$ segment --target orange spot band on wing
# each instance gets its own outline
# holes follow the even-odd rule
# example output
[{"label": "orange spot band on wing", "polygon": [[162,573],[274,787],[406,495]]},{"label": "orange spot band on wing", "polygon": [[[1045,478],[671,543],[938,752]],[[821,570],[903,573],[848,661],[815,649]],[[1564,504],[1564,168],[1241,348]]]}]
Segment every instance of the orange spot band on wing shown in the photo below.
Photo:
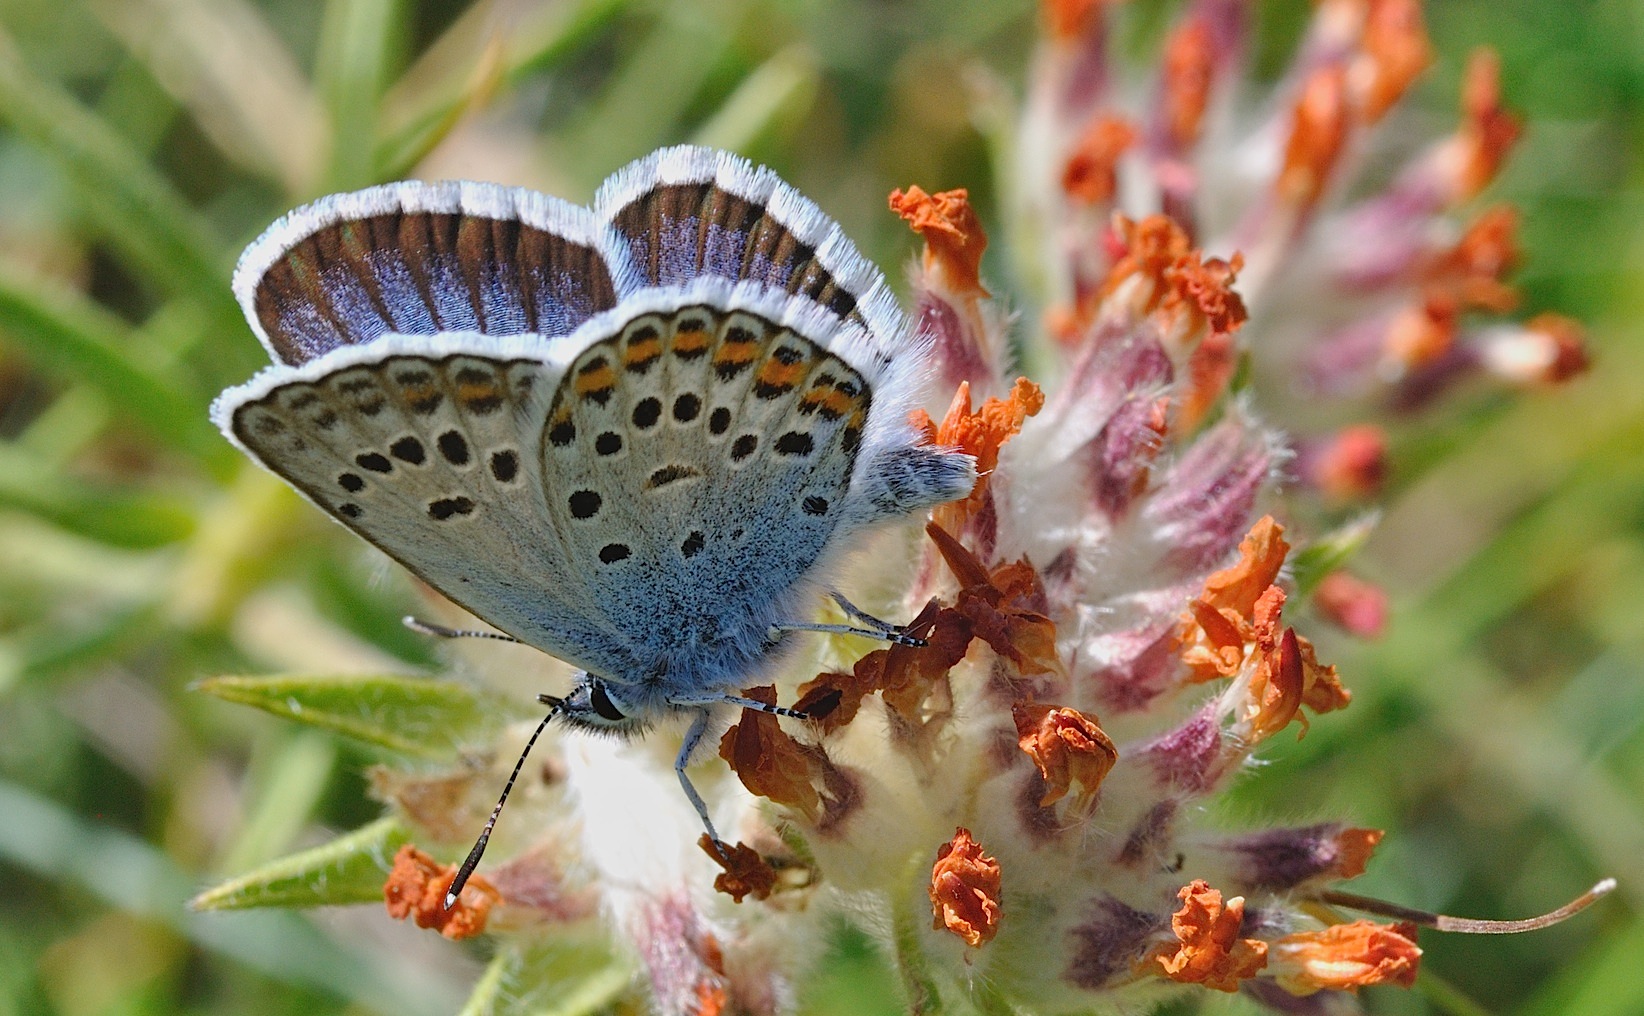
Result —
[{"label": "orange spot band on wing", "polygon": [[705,351],[709,344],[709,335],[704,331],[696,330],[694,331],[682,331],[676,334],[673,341],[673,351],[678,355],[687,356]]}]

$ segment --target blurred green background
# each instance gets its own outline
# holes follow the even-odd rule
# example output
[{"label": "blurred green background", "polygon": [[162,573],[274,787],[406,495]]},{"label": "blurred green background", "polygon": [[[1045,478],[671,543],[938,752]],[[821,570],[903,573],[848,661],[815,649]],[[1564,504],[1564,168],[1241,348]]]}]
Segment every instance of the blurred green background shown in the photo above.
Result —
[{"label": "blurred green background", "polygon": [[[689,140],[735,148],[774,167],[828,210],[896,280],[916,241],[883,206],[892,186],[969,187],[986,210],[1037,32],[1034,5],[923,0],[573,0],[464,6],[424,0],[0,0],[0,1014],[454,1013],[484,954],[388,921],[378,906],[300,913],[190,914],[183,901],[217,879],[373,819],[364,748],[188,691],[203,676],[299,669],[434,666],[426,640],[400,628],[408,587],[342,531],[242,460],[205,421],[209,399],[265,362],[228,294],[228,273],[241,246],[298,200],[408,174],[493,178],[584,200],[609,170],[662,144]],[[1325,643],[1358,698],[1296,744],[1281,738],[1226,810],[1250,822],[1335,816],[1390,832],[1356,891],[1464,916],[1517,917],[1552,909],[1605,874],[1622,879],[1617,895],[1561,928],[1509,938],[1428,935],[1421,987],[1367,992],[1366,1007],[1380,1013],[1644,1013],[1644,666],[1644,122],[1644,11],[1635,0],[1442,0],[1427,11],[1439,59],[1412,96],[1408,122],[1433,137],[1451,128],[1464,55],[1481,42],[1501,50],[1507,101],[1528,119],[1527,137],[1491,194],[1523,212],[1525,311],[1557,310],[1588,322],[1596,369],[1551,393],[1470,395],[1397,426],[1384,522],[1355,569],[1391,588],[1395,621],[1379,644]],[[888,976],[861,937],[842,933],[806,996],[809,1013],[895,1013]],[[1257,73],[1277,74],[1310,7],[1304,0],[1262,0]],[[1144,54],[1175,6],[1133,0],[1124,39]],[[1001,223],[985,272],[997,292],[1013,295]],[[504,47],[486,45],[496,18],[510,26]],[[1202,1011],[1246,1011],[1238,1000],[1211,999]]]}]

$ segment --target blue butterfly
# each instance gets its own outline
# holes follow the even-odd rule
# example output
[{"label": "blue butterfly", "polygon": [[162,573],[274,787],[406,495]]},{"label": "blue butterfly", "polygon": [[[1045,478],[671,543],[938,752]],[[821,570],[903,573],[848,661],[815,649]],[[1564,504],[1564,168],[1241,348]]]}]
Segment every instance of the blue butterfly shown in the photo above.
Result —
[{"label": "blue butterfly", "polygon": [[[211,416],[231,441],[322,509],[448,597],[509,636],[581,668],[569,695],[540,697],[551,708],[530,743],[554,716],[578,727],[634,734],[669,714],[691,717],[675,769],[714,844],[719,843],[705,806],[684,772],[715,711],[740,706],[792,714],[739,695],[781,655],[789,631],[850,631],[896,641],[907,636],[832,594],[860,626],[808,624],[829,558],[864,529],[968,494],[976,479],[971,457],[924,444],[908,424],[930,357],[878,272],[824,213],[769,171],[724,152],[676,146],[626,166],[602,185],[591,210],[531,191],[473,182],[402,182],[324,198],[282,217],[243,253],[233,285],[250,324],[277,364],[217,398]],[[507,790],[446,898],[449,907],[483,851]]]}]

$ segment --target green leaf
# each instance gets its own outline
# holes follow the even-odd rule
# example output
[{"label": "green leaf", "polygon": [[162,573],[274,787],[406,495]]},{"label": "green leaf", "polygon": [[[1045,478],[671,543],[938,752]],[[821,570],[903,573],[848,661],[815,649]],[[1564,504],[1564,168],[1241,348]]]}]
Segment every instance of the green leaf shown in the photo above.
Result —
[{"label": "green leaf", "polygon": [[813,107],[820,82],[820,72],[815,56],[806,47],[794,46],[780,51],[742,80],[736,89],[697,131],[693,143],[752,155],[771,139],[799,126]]},{"label": "green leaf", "polygon": [[591,937],[558,937],[532,944],[516,943],[505,946],[490,963],[461,1012],[461,1016],[584,1016],[603,1010],[627,989],[632,981],[633,971],[612,953],[601,940]]},{"label": "green leaf", "polygon": [[191,293],[205,305],[233,310],[234,306],[226,285],[228,257],[220,240],[182,197],[116,130],[53,82],[32,73],[9,40],[0,35],[0,120],[60,162],[81,206],[115,246],[162,285],[175,292]]},{"label": "green leaf", "polygon": [[393,855],[411,836],[396,816],[388,816],[318,847],[275,860],[195,896],[188,904],[193,910],[226,910],[264,908],[293,908],[378,902],[383,899],[383,883],[392,866]]},{"label": "green leaf", "polygon": [[327,6],[316,60],[320,89],[331,114],[332,148],[327,187],[334,190],[352,189],[376,183],[374,160],[379,102],[387,81],[387,67],[403,13],[400,0],[333,0]]},{"label": "green leaf", "polygon": [[453,681],[385,675],[340,676],[304,674],[269,677],[223,676],[202,680],[193,687],[222,700],[245,704],[316,727],[341,733],[403,755],[436,760],[448,760],[485,737],[516,714],[515,707],[495,696],[484,694]]},{"label": "green leaf", "polygon": [[1304,599],[1310,595],[1324,577],[1344,565],[1360,551],[1375,529],[1378,518],[1375,514],[1368,514],[1337,528],[1295,551],[1290,557],[1298,599]]},{"label": "green leaf", "polygon": [[138,492],[127,488],[87,484],[68,479],[60,471],[17,448],[0,446],[0,507],[24,510],[68,532],[117,548],[149,549],[185,540],[194,529],[194,513],[181,499],[161,494]]},{"label": "green leaf", "polygon": [[206,424],[204,401],[191,399],[179,389],[177,380],[144,364],[145,348],[122,322],[78,294],[44,280],[25,278],[0,270],[0,337],[44,370],[93,386],[110,404],[124,412],[169,446],[183,448],[207,458],[226,455],[223,443]]},{"label": "green leaf", "polygon": [[382,180],[403,177],[449,133],[467,111],[486,100],[495,88],[553,68],[579,50],[632,0],[567,0],[559,3],[526,5],[510,10],[506,31],[499,31],[497,9],[488,5],[476,5],[464,13],[391,88],[383,104],[384,135],[376,156],[377,173]]}]

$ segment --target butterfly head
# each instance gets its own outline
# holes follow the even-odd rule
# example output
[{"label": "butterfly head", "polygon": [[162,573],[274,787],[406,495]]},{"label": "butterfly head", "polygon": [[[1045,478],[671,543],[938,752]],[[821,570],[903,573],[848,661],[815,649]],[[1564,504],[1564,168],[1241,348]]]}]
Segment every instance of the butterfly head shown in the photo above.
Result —
[{"label": "butterfly head", "polygon": [[567,724],[581,729],[623,737],[638,736],[649,727],[648,710],[643,703],[629,701],[622,686],[615,686],[593,675],[583,673],[568,695],[562,698],[542,697]]}]

